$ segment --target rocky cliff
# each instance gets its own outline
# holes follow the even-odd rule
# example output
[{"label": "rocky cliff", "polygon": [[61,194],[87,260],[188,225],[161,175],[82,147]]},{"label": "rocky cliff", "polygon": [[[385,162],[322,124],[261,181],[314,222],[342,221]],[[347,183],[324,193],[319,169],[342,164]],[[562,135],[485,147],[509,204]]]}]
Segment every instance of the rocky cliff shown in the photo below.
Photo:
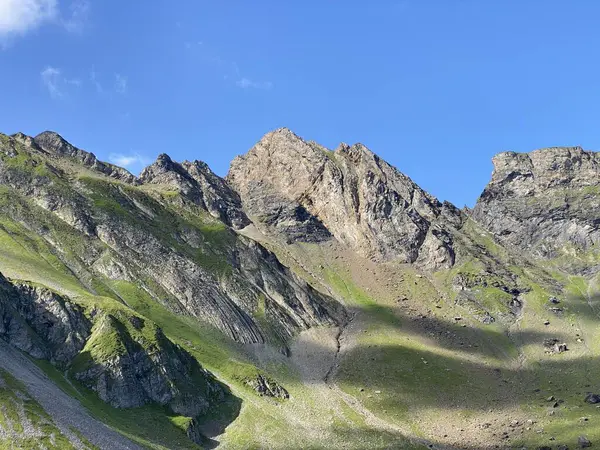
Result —
[{"label": "rocky cliff", "polygon": [[221,385],[188,354],[169,340],[154,324],[126,309],[108,305],[101,307],[88,305],[87,309],[69,299],[45,288],[24,283],[11,283],[0,274],[0,337],[12,345],[38,359],[47,359],[60,368],[69,371],[75,378],[98,393],[101,399],[117,408],[138,407],[151,403],[167,406],[175,413],[195,418],[224,399],[224,391]]},{"label": "rocky cliff", "polygon": [[449,203],[442,203],[418,187],[414,182],[381,159],[361,144],[350,145],[342,144],[332,152],[312,142],[307,142],[285,128],[267,134],[246,154],[232,161],[227,180],[239,193],[244,207],[252,219],[268,233],[274,233],[289,242],[298,241],[319,242],[333,237],[363,255],[379,261],[396,260],[404,262],[421,262],[431,269],[453,266],[455,256],[449,227],[459,227],[464,219],[459,211]]},{"label": "rocky cliff", "polygon": [[[600,206],[600,158],[597,153],[585,151],[578,147],[557,147],[537,150],[527,154],[507,152],[496,155],[493,159],[494,169],[491,180],[480,197],[473,211],[473,218],[485,226],[504,242],[536,256],[553,259],[578,255],[594,251],[600,239],[600,230],[596,212]],[[584,268],[570,267],[576,270],[592,271],[597,269],[597,264],[586,264]]]},{"label": "rocky cliff", "polygon": [[[104,162],[49,131],[36,137],[0,135],[0,273],[0,338],[3,355],[18,354],[23,361],[15,365],[8,356],[0,359],[0,420],[0,446],[43,436],[47,448],[57,447],[57,433],[33,417],[28,394],[40,400],[55,419],[65,418],[64,406],[51,404],[57,396],[48,389],[52,379],[100,420],[143,446],[162,448],[196,448],[192,442],[227,448],[349,448],[536,448],[551,441],[562,447],[582,425],[596,442],[600,438],[582,394],[593,387],[589,374],[599,371],[598,342],[598,229],[596,216],[600,196],[597,155],[577,148],[542,149],[528,154],[504,153],[494,157],[494,175],[472,212],[437,200],[361,144],[341,145],[332,151],[281,128],[264,136],[248,153],[235,159],[225,180],[199,161],[177,163],[164,153],[138,176]],[[1,370],[7,370],[26,384],[6,396],[10,378]],[[87,446],[68,426],[59,430],[79,449]],[[55,423],[78,424],[81,411]],[[24,353],[40,361],[35,377]],[[103,433],[86,431],[93,442]]]},{"label": "rocky cliff", "polygon": [[193,315],[213,325],[237,341],[246,343],[285,340],[299,331],[315,325],[334,324],[345,319],[343,309],[333,300],[318,292],[278,262],[276,257],[260,245],[235,233],[231,227],[238,228],[249,223],[236,193],[201,162],[178,164],[163,155],[138,178],[123,170],[98,162],[94,156],[75,148],[54,133],[45,133],[35,138],[0,136],[0,182],[11,198],[1,212],[4,216],[38,232],[74,274],[89,286],[96,282],[135,282],[160,303],[177,313]]}]

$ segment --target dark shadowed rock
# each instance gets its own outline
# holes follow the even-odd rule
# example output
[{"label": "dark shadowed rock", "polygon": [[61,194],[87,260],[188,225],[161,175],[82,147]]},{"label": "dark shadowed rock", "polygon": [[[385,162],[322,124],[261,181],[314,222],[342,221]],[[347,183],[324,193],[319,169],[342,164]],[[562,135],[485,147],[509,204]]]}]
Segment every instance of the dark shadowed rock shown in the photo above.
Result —
[{"label": "dark shadowed rock", "polygon": [[600,402],[600,395],[592,393],[588,393],[585,398],[585,402],[591,404],[599,404]]},{"label": "dark shadowed rock", "polygon": [[192,417],[205,413],[210,406],[222,400],[225,394],[220,384],[190,355],[167,339],[159,328],[132,313],[119,312],[119,317],[96,310],[92,319],[86,316],[83,309],[68,299],[44,288],[31,286],[23,283],[12,284],[0,274],[0,337],[35,358],[48,360],[62,369],[68,368],[75,378],[98,393],[101,399],[117,408],[139,407],[151,403],[166,405],[175,413]]},{"label": "dark shadowed rock", "polygon": [[253,378],[248,378],[244,380],[244,383],[256,391],[259,395],[277,398],[284,400],[289,398],[289,394],[287,390],[280,385],[275,381],[263,375],[259,374]]}]

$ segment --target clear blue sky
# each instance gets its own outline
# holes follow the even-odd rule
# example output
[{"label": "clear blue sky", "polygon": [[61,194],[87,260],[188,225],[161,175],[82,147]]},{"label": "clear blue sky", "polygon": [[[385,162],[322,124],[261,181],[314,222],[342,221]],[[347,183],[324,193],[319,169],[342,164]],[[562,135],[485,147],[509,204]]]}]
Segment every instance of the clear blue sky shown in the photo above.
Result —
[{"label": "clear blue sky", "polygon": [[546,146],[581,145],[590,150],[600,149],[600,26],[600,2],[552,0],[446,0],[244,1],[0,0],[0,132],[36,134],[48,128],[103,159],[124,162],[134,172],[164,151],[177,160],[198,159],[206,161],[220,176],[226,173],[230,159],[250,148],[265,132],[285,125],[304,137],[334,149],[339,142],[362,142],[433,194],[461,206],[473,204],[490,177],[492,155],[504,150],[527,151]]}]

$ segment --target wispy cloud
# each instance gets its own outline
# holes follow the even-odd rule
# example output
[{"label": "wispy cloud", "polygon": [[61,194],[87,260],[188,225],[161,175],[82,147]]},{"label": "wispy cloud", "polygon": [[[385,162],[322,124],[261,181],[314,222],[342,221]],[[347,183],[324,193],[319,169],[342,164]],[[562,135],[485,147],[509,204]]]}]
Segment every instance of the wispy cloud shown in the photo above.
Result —
[{"label": "wispy cloud", "polygon": [[114,153],[109,155],[109,161],[112,163],[125,168],[138,167],[145,166],[151,163],[152,161],[151,159],[137,153],[125,154]]},{"label": "wispy cloud", "polygon": [[6,46],[13,42],[15,37],[23,35],[47,23],[62,27],[69,32],[76,33],[81,33],[87,24],[91,7],[90,0],[72,0],[62,12],[59,8],[59,0],[0,0],[0,44]]},{"label": "wispy cloud", "polygon": [[272,88],[273,84],[269,81],[265,81],[259,82],[251,80],[244,77],[236,81],[236,85],[241,88],[246,89],[250,88],[257,89],[263,89],[267,90]]},{"label": "wispy cloud", "polygon": [[48,65],[41,73],[42,82],[48,90],[51,97],[55,98],[60,97],[63,95],[61,90],[59,86],[61,78],[61,70]]},{"label": "wispy cloud", "polygon": [[63,75],[61,69],[50,66],[47,66],[40,74],[43,83],[52,98],[56,98],[63,97],[69,87],[74,87],[78,88],[82,85],[81,80],[74,78],[68,78]]},{"label": "wispy cloud", "polygon": [[62,19],[62,23],[66,30],[72,33],[82,33],[86,26],[90,15],[91,5],[89,0],[74,0],[70,5],[68,14]]},{"label": "wispy cloud", "polygon": [[45,22],[54,20],[58,14],[57,0],[0,0],[0,37],[9,37],[24,34],[29,31],[36,28]]},{"label": "wispy cloud", "polygon": [[274,87],[273,82],[269,81],[259,81],[251,79],[243,74],[238,65],[235,61],[224,59],[213,49],[202,41],[188,41],[184,43],[186,49],[194,52],[206,65],[211,66],[217,70],[221,71],[223,78],[227,81],[232,82],[238,87],[244,89],[255,89],[268,90]]},{"label": "wispy cloud", "polygon": [[94,67],[90,72],[90,81],[96,90],[98,94],[102,94],[104,91],[103,87],[99,80],[98,81],[98,76]]},{"label": "wispy cloud", "polygon": [[127,92],[128,86],[128,79],[127,77],[117,73],[116,75],[115,73],[115,92],[119,94],[124,94]]}]

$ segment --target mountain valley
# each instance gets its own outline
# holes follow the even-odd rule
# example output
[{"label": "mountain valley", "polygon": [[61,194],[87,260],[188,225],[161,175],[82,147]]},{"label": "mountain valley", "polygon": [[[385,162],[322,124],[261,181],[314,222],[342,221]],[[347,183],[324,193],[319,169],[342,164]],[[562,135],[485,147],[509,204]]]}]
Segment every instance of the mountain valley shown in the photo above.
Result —
[{"label": "mountain valley", "polygon": [[137,176],[74,146],[56,133],[0,135],[0,449],[24,448],[127,449],[267,448],[272,449],[375,449],[384,448],[447,449],[572,448],[600,442],[600,281],[600,155],[575,147],[544,148],[527,154],[507,152],[494,156],[494,173],[473,209],[462,209],[434,197],[362,144],[341,144],[333,151],[282,128],[266,134],[252,149],[232,161],[228,175],[222,179],[201,161],[176,162],[163,153]]}]

